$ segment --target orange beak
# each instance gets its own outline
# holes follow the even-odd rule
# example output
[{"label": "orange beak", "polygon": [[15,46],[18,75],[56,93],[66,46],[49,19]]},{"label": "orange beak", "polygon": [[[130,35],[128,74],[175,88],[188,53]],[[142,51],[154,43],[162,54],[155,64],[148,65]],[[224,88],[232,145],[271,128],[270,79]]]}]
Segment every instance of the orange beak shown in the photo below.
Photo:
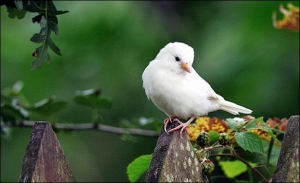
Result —
[{"label": "orange beak", "polygon": [[191,72],[191,68],[189,64],[187,63],[183,63],[180,65],[181,69],[183,69],[185,71],[190,73]]}]

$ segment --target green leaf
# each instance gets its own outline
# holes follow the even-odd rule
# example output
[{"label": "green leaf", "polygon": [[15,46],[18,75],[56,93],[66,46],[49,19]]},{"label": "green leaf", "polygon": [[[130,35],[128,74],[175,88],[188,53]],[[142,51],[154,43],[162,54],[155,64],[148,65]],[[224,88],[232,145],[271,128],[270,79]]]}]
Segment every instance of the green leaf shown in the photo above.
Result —
[{"label": "green leaf", "polygon": [[30,12],[44,13],[45,11],[45,1],[29,1],[29,4],[23,4],[25,10],[29,11]]},{"label": "green leaf", "polygon": [[143,155],[137,158],[127,166],[127,174],[130,182],[136,182],[147,170],[149,166],[151,161],[152,155]]},{"label": "green leaf", "polygon": [[209,130],[210,143],[213,144],[217,141],[218,141],[219,137],[219,133],[217,131],[211,130],[210,132]]},{"label": "green leaf", "polygon": [[54,22],[49,22],[48,24],[50,29],[55,33],[55,35],[59,36],[59,30],[57,24]]},{"label": "green leaf", "polygon": [[258,129],[259,129],[268,133],[275,141],[279,142],[279,141],[276,136],[273,132],[278,133],[284,133],[284,132],[277,129],[272,128],[268,126],[266,122],[263,121],[263,117],[259,117],[261,118],[257,118],[251,121],[246,125],[245,129],[249,131],[249,130]]},{"label": "green leaf", "polygon": [[55,15],[59,15],[64,14],[70,12],[68,11],[64,11],[58,10],[60,11],[48,11],[49,14],[55,16]]},{"label": "green leaf", "polygon": [[239,125],[240,125],[237,121],[232,118],[227,118],[226,121],[225,121],[228,126],[235,131],[239,131]]},{"label": "green leaf", "polygon": [[33,42],[38,43],[40,43],[44,41],[46,36],[47,35],[42,35],[38,33],[35,33],[31,38],[30,40]]},{"label": "green leaf", "polygon": [[37,48],[36,50],[37,56],[35,60],[33,61],[32,66],[32,70],[34,70],[40,68],[41,68],[43,60],[44,61],[49,62],[50,60],[50,56],[47,50],[48,50],[48,46],[44,44],[43,45]]},{"label": "green leaf", "polygon": [[251,132],[239,132],[241,133],[236,133],[234,137],[239,146],[243,148],[245,150],[247,150],[251,152],[255,152],[263,154],[265,154],[264,150],[263,149],[263,144],[261,138],[257,135]]},{"label": "green leaf", "polygon": [[52,40],[49,36],[48,38],[48,44],[49,46],[52,50],[53,51],[58,55],[62,56],[61,52],[60,51],[60,50]]},{"label": "green leaf", "polygon": [[96,109],[94,108],[101,109],[109,109],[112,107],[112,103],[110,99],[106,98],[100,97],[100,90],[90,89],[91,90],[78,91],[77,90],[76,95],[73,99],[74,102],[81,105],[84,105],[91,108]]},{"label": "green leaf", "polygon": [[11,121],[13,122],[19,119],[28,119],[28,112],[23,108],[19,106],[12,105],[6,104],[2,104],[1,102],[1,117],[2,117],[4,121]]},{"label": "green leaf", "polygon": [[19,10],[15,8],[13,8],[7,7],[8,16],[11,18],[13,18],[18,17],[16,18],[20,19],[24,18],[27,11],[23,10]]},{"label": "green leaf", "polygon": [[245,127],[245,129],[249,130],[250,129],[257,129],[257,125],[259,124],[263,124],[266,122],[263,121],[263,117],[258,117],[260,118],[257,118],[249,122]]},{"label": "green leaf", "polygon": [[49,3],[46,5],[48,5],[47,9],[49,10],[47,11],[56,11],[57,10],[53,2],[51,1],[46,2]]},{"label": "green leaf", "polygon": [[60,111],[65,108],[66,108],[67,104],[67,102],[63,101],[55,101],[55,98],[53,97],[49,98],[47,98],[35,104],[31,107],[27,107],[27,109],[33,112],[35,112],[44,115],[48,117]]},{"label": "green leaf", "polygon": [[247,165],[246,165],[242,162],[238,160],[233,160],[235,161],[219,161],[219,165],[220,165],[225,175],[229,178],[233,178],[247,171]]}]

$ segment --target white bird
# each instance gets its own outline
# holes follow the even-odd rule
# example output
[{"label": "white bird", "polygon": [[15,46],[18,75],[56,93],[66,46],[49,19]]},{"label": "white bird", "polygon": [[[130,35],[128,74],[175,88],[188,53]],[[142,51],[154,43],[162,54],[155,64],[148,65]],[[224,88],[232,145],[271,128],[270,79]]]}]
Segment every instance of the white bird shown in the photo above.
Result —
[{"label": "white bird", "polygon": [[[192,66],[194,58],[194,52],[193,48],[183,43],[177,42],[167,44],[164,48],[162,48],[154,60],[149,63],[142,75],[143,85],[147,97],[162,111],[168,116],[164,121],[164,129],[168,134],[181,128],[180,135],[182,139],[182,133],[191,122],[196,118],[207,114],[210,112],[218,110],[223,110],[235,115],[241,113],[248,114],[252,113],[252,110],[246,108],[231,102],[227,101],[221,96],[216,93],[206,81],[199,76]],[[174,121],[174,120],[181,124],[167,132],[166,128],[168,123]],[[186,119],[190,118],[185,124],[178,119]]]}]

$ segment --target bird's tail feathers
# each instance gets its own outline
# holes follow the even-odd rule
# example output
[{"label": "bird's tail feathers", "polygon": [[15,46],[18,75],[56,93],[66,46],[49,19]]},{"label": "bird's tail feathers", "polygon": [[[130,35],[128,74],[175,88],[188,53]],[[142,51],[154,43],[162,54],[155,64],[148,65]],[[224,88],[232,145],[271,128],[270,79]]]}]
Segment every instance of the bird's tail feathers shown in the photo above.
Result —
[{"label": "bird's tail feathers", "polygon": [[220,109],[230,113],[236,115],[240,113],[248,114],[252,113],[252,110],[248,109],[244,107],[228,101],[223,100],[225,101],[222,101],[221,106],[220,104]]}]

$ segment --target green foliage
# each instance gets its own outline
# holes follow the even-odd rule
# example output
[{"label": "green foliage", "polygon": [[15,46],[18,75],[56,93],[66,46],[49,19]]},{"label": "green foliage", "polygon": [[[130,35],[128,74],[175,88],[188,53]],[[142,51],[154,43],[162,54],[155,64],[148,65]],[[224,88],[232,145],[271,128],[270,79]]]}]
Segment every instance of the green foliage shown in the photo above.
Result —
[{"label": "green foliage", "polygon": [[112,107],[112,103],[110,99],[106,98],[102,98],[100,94],[101,94],[100,90],[93,89],[89,89],[91,90],[78,91],[74,94],[76,95],[73,99],[75,103],[89,107],[95,109],[109,109]]},{"label": "green foliage", "polygon": [[27,109],[25,108],[24,103],[22,96],[21,91],[22,90],[24,85],[22,81],[17,81],[12,87],[8,87],[3,89],[1,92],[1,121],[7,121],[14,122],[17,120],[21,120],[28,119],[29,114],[28,113]]},{"label": "green foliage", "polygon": [[35,33],[30,40],[35,43],[42,43],[42,45],[36,48],[32,54],[35,58],[32,64],[32,69],[41,68],[43,61],[50,62],[50,56],[48,50],[48,46],[55,53],[60,56],[62,55],[60,50],[50,37],[52,32],[59,37],[58,20],[56,16],[69,12],[67,11],[58,11],[52,1],[36,1],[38,0],[30,1],[26,1],[14,1],[16,5],[12,5],[8,3],[6,4],[9,18],[13,18],[17,17],[19,19],[23,19],[27,11],[34,13],[38,13],[39,14],[32,19],[33,23],[38,22],[41,28],[39,33]]},{"label": "green foliage", "polygon": [[233,178],[247,171],[247,165],[246,165],[242,162],[238,160],[234,160],[232,161],[219,161],[219,164],[227,177],[229,178]]},{"label": "green foliage", "polygon": [[234,137],[239,146],[243,148],[245,150],[247,150],[251,152],[255,152],[263,154],[265,154],[264,149],[263,151],[263,146],[261,138],[257,135],[251,132],[238,132],[240,133],[236,133]]},{"label": "green foliage", "polygon": [[25,108],[28,110],[32,112],[35,112],[43,115],[49,118],[56,113],[66,108],[67,106],[67,102],[63,101],[55,101],[57,97],[53,96],[52,97],[44,99],[39,102],[36,103],[32,106]]},{"label": "green foliage", "polygon": [[210,143],[213,144],[217,142],[219,138],[219,133],[217,131],[211,130],[210,132],[209,130],[209,135]]},{"label": "green foliage", "polygon": [[137,182],[140,177],[146,172],[149,166],[151,161],[152,155],[143,155],[137,158],[132,162],[128,165],[127,170],[127,174],[130,182]]},{"label": "green foliage", "polygon": [[239,146],[243,148],[245,150],[247,150],[251,152],[255,152],[263,154],[265,154],[264,150],[263,149],[263,144],[261,139],[257,134],[250,132],[250,130],[259,129],[267,132],[274,138],[276,138],[273,133],[271,129],[266,124],[263,120],[263,117],[260,117],[253,120],[249,122],[246,121],[238,118],[232,118],[226,119],[226,123],[233,131],[230,133],[234,133],[234,138]]},{"label": "green foliage", "polygon": [[[57,100],[55,96],[43,99],[37,103],[33,104],[28,103],[26,98],[22,94],[23,85],[23,81],[18,81],[11,87],[4,88],[1,92],[1,121],[4,124],[13,123],[22,120],[29,120],[32,113],[36,113],[45,116],[47,121],[52,121],[52,116],[53,116],[64,109],[68,106],[69,102],[60,100]],[[88,90],[80,91],[76,91],[73,99],[75,103],[80,105],[87,106],[94,112],[93,121],[98,123],[100,109],[110,109],[112,105],[111,99],[103,98],[101,97],[101,93],[99,89],[90,89]]]},{"label": "green foliage", "polygon": [[[197,143],[201,148],[195,151],[199,160],[204,168],[204,172],[208,174],[212,173],[213,167],[214,167],[211,160],[207,159],[210,155],[212,150],[222,147],[229,150],[230,153],[229,156],[235,157],[238,159],[231,161],[218,159],[218,163],[221,167],[225,175],[229,178],[234,178],[241,174],[246,172],[250,167],[246,166],[256,166],[256,164],[262,164],[266,163],[265,155],[265,151],[268,150],[271,152],[268,155],[267,159],[271,158],[273,162],[274,157],[278,157],[278,148],[276,148],[276,153],[271,153],[273,149],[265,149],[266,145],[258,135],[247,130],[252,130],[257,129],[264,130],[269,133],[273,133],[271,128],[267,126],[263,120],[263,117],[260,117],[253,120],[249,121],[239,118],[230,118],[226,119],[226,123],[232,128],[233,137],[238,145],[236,148],[232,143],[229,147],[229,135],[225,133],[220,134],[213,130],[208,133],[206,132],[200,132],[197,138]],[[140,175],[144,173],[148,169],[144,168],[141,170],[139,166],[140,161],[134,160],[130,165],[131,171],[127,171],[128,176],[130,181],[136,181]],[[213,139],[211,147],[204,147],[209,144],[207,142],[209,138]],[[226,155],[226,151],[217,151],[216,154],[221,153]],[[221,142],[227,142],[225,143],[220,143],[219,137],[222,138]],[[259,159],[260,155],[264,156],[261,160]],[[132,164],[137,164],[137,166],[132,166]],[[277,136],[272,135],[273,139]],[[139,176],[134,179],[131,178],[137,176]],[[242,162],[242,158],[246,158]],[[143,161],[143,165],[147,163]],[[246,164],[245,163],[246,161],[250,161]],[[237,155],[241,153],[241,156]],[[207,164],[203,164],[204,161]],[[255,161],[256,163],[250,163]],[[250,156],[251,153],[253,157]],[[211,166],[209,162],[212,163]],[[273,143],[274,141],[269,142]],[[252,177],[249,178],[252,180]]]}]

